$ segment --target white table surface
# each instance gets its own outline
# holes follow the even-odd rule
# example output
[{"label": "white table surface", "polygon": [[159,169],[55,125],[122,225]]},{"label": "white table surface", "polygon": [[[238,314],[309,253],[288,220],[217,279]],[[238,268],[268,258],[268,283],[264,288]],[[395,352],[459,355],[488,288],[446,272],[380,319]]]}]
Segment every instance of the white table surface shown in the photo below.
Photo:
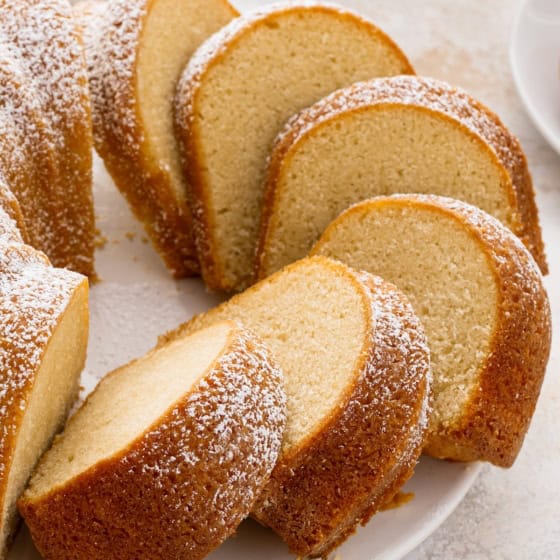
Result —
[{"label": "white table surface", "polygon": [[551,359],[537,410],[522,451],[515,465],[509,471],[486,466],[475,485],[455,512],[424,544],[407,556],[407,560],[459,560],[491,559],[560,560],[560,393],[559,361],[560,357],[560,156],[551,150],[527,117],[515,89],[509,65],[508,50],[513,20],[522,0],[337,0],[372,19],[401,45],[419,74],[431,76],[462,86],[498,113],[509,128],[519,137],[528,157],[536,188],[551,274],[546,279],[552,306],[555,332]]},{"label": "white table surface", "polygon": [[[486,466],[476,483],[460,506],[436,532],[416,550],[407,556],[406,560],[518,560],[559,560],[560,553],[560,378],[558,374],[560,357],[560,157],[547,144],[530,121],[517,94],[510,69],[508,51],[514,18],[523,0],[335,0],[368,17],[393,37],[408,55],[418,74],[438,78],[463,87],[499,114],[503,121],[519,138],[527,154],[535,184],[550,268],[546,282],[552,305],[554,328],[553,350],[538,407],[522,451],[514,466],[509,471]],[[240,7],[255,6],[270,3],[262,0],[234,0]]]}]

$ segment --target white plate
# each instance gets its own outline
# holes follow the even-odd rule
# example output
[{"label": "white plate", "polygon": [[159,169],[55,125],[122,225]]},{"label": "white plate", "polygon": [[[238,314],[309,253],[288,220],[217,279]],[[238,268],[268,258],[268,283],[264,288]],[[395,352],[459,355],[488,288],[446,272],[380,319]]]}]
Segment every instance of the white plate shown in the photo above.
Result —
[{"label": "white plate", "polygon": [[[97,253],[97,265],[102,281],[91,288],[91,330],[88,360],[83,380],[84,396],[106,372],[142,354],[154,345],[158,335],[217,303],[218,297],[207,294],[200,279],[173,281],[150,246],[145,241],[144,235],[99,161],[95,160],[95,194],[99,228],[107,238],[106,246]],[[416,498],[401,508],[377,515],[338,551],[344,560],[395,559],[401,558],[431,534],[455,508],[473,483],[480,469],[479,465],[454,464],[423,458],[406,491],[414,492]],[[251,522],[244,522],[237,537],[231,539],[209,558],[213,560],[287,560],[292,558],[280,540],[268,531]],[[35,552],[26,532],[22,530],[10,555],[9,560],[37,560],[40,556]]]},{"label": "white plate", "polygon": [[523,5],[515,21],[510,48],[510,61],[517,88],[528,112],[538,129],[559,154],[560,152],[560,0],[527,0]]}]

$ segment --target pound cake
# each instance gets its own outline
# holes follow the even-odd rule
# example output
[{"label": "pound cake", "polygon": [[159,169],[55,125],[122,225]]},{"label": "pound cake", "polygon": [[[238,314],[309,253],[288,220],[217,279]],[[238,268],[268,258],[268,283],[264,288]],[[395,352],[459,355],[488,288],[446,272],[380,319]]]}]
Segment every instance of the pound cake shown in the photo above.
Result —
[{"label": "pound cake", "polygon": [[35,464],[65,420],[68,412],[78,394],[79,377],[85,361],[88,335],[88,283],[86,278],[69,270],[53,268],[43,254],[22,243],[16,224],[4,211],[0,211],[0,483],[0,558],[6,558],[7,548],[17,524],[16,501],[21,494]]},{"label": "pound cake", "polygon": [[320,257],[300,261],[208,312],[197,317],[161,339],[163,343],[225,319],[241,321],[260,336],[273,353],[284,373],[288,405],[288,421],[278,463],[253,512],[254,518],[276,531],[286,542],[293,553],[302,556],[323,556],[348,537],[359,523],[365,523],[384,503],[392,498],[412,473],[421,450],[427,425],[430,384],[429,356],[422,328],[406,298],[392,286],[366,273],[358,273],[342,264]]},{"label": "pound cake", "polygon": [[186,202],[185,185],[173,129],[172,105],[175,89],[182,70],[197,47],[209,36],[238,14],[226,0],[116,0],[109,3],[99,30],[92,35],[95,45],[87,47],[93,103],[95,145],[115,183],[146,230],[153,244],[176,277],[198,274],[199,268],[193,244],[190,210]]},{"label": "pound cake", "polygon": [[282,388],[282,375],[264,345],[244,328],[231,322],[224,322],[165,345],[105,377],[74,416],[41,461],[18,505],[36,545],[46,560],[96,560],[102,558],[118,560],[202,559],[232,533],[247,514],[269,477],[280,450],[285,421],[286,398]]},{"label": "pound cake", "polygon": [[40,227],[37,239],[33,239],[34,246],[44,251],[55,266],[65,267],[94,277],[94,220],[92,190],[92,138],[91,115],[85,63],[78,33],[69,3],[64,0],[0,0],[0,35],[10,53],[16,58],[25,78],[22,87],[31,92],[43,113],[46,135],[56,158],[57,178],[52,182],[30,183],[29,188],[34,197],[41,199],[41,212],[32,211],[29,217],[25,201],[20,200],[30,237]]},{"label": "pound cake", "polygon": [[539,270],[530,253],[512,233],[493,217],[470,205],[447,198],[425,195],[397,196],[372,199],[353,206],[334,221],[326,230],[311,253],[337,258],[348,265],[380,275],[394,283],[407,294],[424,325],[430,346],[434,379],[434,403],[429,436],[425,451],[432,456],[462,461],[484,460],[505,468],[512,465],[520,449],[536,405],[549,355],[551,339],[550,309]]},{"label": "pound cake", "polygon": [[413,73],[413,69],[400,49],[380,30],[357,15],[319,1],[271,7],[240,17],[209,40],[196,52],[181,78],[176,97],[176,124],[193,212],[197,249],[205,283],[213,290],[239,291],[248,285],[252,277],[260,220],[266,164],[274,139],[290,116],[333,91],[357,81],[383,76]]},{"label": "pound cake", "polygon": [[492,112],[465,92],[439,81],[411,76],[400,76],[357,84],[333,94],[302,112],[289,123],[276,142],[269,165],[258,253],[256,278],[261,279],[307,254],[329,223],[350,205],[375,196],[403,193],[422,193],[448,196],[478,206],[498,219],[520,237],[545,273],[547,268],[532,183],[525,156],[518,141]]}]

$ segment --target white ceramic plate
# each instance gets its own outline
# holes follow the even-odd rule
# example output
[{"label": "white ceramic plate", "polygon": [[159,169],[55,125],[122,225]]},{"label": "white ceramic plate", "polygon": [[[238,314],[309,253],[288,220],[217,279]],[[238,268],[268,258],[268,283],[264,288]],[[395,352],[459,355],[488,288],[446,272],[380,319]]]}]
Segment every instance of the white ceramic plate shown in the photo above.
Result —
[{"label": "white ceramic plate", "polygon": [[522,6],[515,23],[510,46],[510,59],[514,78],[520,95],[530,116],[539,130],[556,151],[560,154],[560,0],[527,0]]},{"label": "white ceramic plate", "polygon": [[[100,162],[95,160],[95,191],[98,226],[106,237],[105,247],[97,253],[97,265],[102,281],[91,288],[91,330],[88,360],[83,380],[84,396],[106,372],[144,353],[154,345],[158,335],[217,303],[218,297],[207,294],[200,279],[173,281],[146,240],[142,231],[113,185]],[[416,498],[401,508],[379,514],[364,528],[338,551],[342,560],[399,559],[433,532],[456,507],[473,483],[479,471],[479,466],[447,463],[423,458],[406,491],[414,492]],[[232,538],[209,558],[213,560],[287,560],[292,558],[281,541],[270,532],[249,521],[243,524],[236,538]],[[35,551],[26,532],[22,530],[10,555],[10,560],[36,560],[40,557]]]}]

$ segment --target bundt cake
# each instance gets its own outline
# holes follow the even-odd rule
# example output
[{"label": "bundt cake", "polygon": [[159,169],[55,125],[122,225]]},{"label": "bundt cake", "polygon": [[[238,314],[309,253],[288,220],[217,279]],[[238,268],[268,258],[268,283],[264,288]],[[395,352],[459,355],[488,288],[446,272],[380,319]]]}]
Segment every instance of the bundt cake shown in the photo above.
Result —
[{"label": "bundt cake", "polygon": [[74,416],[41,461],[18,505],[45,560],[90,560],[104,558],[119,560],[201,559],[233,532],[249,511],[270,475],[280,450],[285,421],[285,395],[282,388],[282,374],[261,342],[242,327],[226,321],[165,345],[105,377]]},{"label": "bundt cake", "polygon": [[190,276],[199,272],[192,236],[191,217],[185,194],[185,185],[173,129],[172,105],[175,89],[182,70],[196,48],[209,36],[236,16],[237,12],[224,0],[113,0],[106,8],[95,45],[87,48],[90,58],[90,83],[93,101],[95,146],[117,186],[126,198],[135,215],[142,221],[155,247],[176,277]]},{"label": "bundt cake", "polygon": [[224,319],[239,320],[257,333],[272,351],[284,373],[288,405],[288,420],[279,461],[253,512],[257,520],[279,532],[294,554],[302,556],[323,556],[348,537],[359,523],[365,523],[387,500],[391,499],[412,473],[421,449],[427,424],[430,374],[429,357],[422,328],[407,300],[392,286],[369,274],[356,272],[342,264],[323,258],[301,260],[209,312],[198,316],[162,339],[162,344]]},{"label": "bundt cake", "polygon": [[426,451],[436,457],[465,461],[485,460],[505,468],[512,465],[520,449],[538,398],[550,350],[551,334],[550,309],[539,270],[532,256],[516,237],[497,220],[475,207],[447,198],[425,195],[407,195],[372,199],[355,205],[338,217],[327,229],[312,252],[335,258],[351,266],[377,274],[394,283],[407,294],[424,325],[430,346],[434,376],[434,405]]},{"label": "bundt cake", "polygon": [[293,261],[305,256],[330,222],[350,205],[375,196],[399,193],[423,193],[449,196],[476,205],[497,218],[521,238],[545,273],[546,264],[533,188],[525,156],[517,140],[493,113],[465,92],[435,80],[410,76],[401,76],[357,84],[333,94],[302,112],[289,123],[277,141],[269,165],[257,264],[257,279],[263,278]]},{"label": "bundt cake", "polygon": [[359,80],[414,72],[404,54],[384,33],[357,15],[319,2],[303,2],[270,8],[240,17],[209,40],[196,53],[182,76],[176,98],[176,124],[193,212],[197,250],[205,282],[211,289],[231,291],[244,289],[251,279],[260,221],[266,165],[275,137],[290,116],[334,90]]},{"label": "bundt cake", "polygon": [[[19,66],[22,75],[5,77],[5,71],[0,76],[1,83],[7,88],[0,96],[0,104],[19,113],[16,125],[29,136],[26,140],[36,154],[30,156],[40,168],[33,170],[32,180],[27,184],[18,181],[9,184],[20,203],[32,245],[46,253],[55,266],[65,267],[93,276],[94,226],[92,191],[92,139],[90,107],[84,58],[69,4],[64,0],[0,0],[0,33],[3,52]],[[24,119],[19,115],[27,113],[35,115]],[[37,154],[48,154],[45,160]]]},{"label": "bundt cake", "polygon": [[77,396],[79,377],[85,361],[88,332],[88,283],[86,278],[64,269],[53,269],[45,255],[22,243],[16,224],[4,211],[0,209],[0,558],[5,558],[8,544],[16,525],[16,500],[21,494],[35,464],[50,442],[53,435],[61,427],[72,404]]}]

